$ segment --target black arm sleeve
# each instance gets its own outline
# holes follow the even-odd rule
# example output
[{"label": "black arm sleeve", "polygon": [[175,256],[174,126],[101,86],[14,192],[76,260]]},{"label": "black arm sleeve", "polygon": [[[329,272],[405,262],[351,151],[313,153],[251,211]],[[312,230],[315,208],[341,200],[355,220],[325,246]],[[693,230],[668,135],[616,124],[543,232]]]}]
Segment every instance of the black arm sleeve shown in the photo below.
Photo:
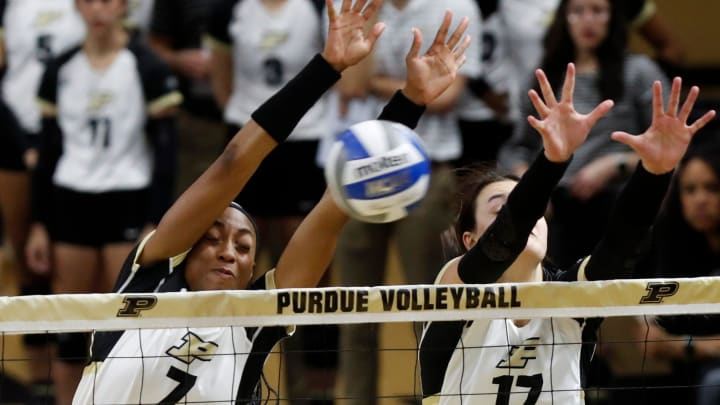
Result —
[{"label": "black arm sleeve", "polygon": [[538,156],[510,194],[506,203],[500,211],[497,217],[473,248],[465,254],[458,264],[458,275],[464,283],[479,284],[495,282],[512,263],[526,246],[528,237],[536,223],[544,214],[551,194],[567,168],[570,160],[562,163],[554,163],[549,161],[542,150]]},{"label": "black arm sleeve", "polygon": [[621,192],[613,210],[604,236],[595,248],[585,269],[585,275],[588,280],[603,280],[625,278],[629,278],[633,276],[639,249],[649,234],[649,229],[656,217],[672,176],[672,172],[661,175],[654,175],[646,171],[639,163],[637,168]]},{"label": "black arm sleeve", "polygon": [[147,126],[147,134],[153,150],[153,166],[152,179],[150,187],[150,205],[148,213],[147,223],[157,225],[172,202],[177,164],[177,130],[174,118],[157,118],[149,120]]},{"label": "black arm sleeve", "polygon": [[52,179],[57,163],[62,153],[62,135],[57,121],[55,117],[47,117],[42,119],[42,127],[40,137],[38,162],[32,176],[31,203],[32,222],[39,222],[47,225],[50,218]]},{"label": "black arm sleeve", "polygon": [[405,96],[399,89],[386,105],[381,113],[378,117],[379,120],[384,120],[396,122],[404,125],[412,129],[416,127],[421,117],[425,110],[425,106],[420,106],[414,103]]}]

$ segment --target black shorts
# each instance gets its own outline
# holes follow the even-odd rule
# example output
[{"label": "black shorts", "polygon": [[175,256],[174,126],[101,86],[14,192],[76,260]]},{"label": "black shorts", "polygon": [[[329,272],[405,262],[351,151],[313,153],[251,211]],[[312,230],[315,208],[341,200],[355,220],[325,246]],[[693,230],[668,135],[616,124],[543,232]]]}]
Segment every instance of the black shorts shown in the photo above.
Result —
[{"label": "black shorts", "polygon": [[80,192],[56,186],[52,192],[52,202],[53,207],[49,227],[50,236],[54,242],[58,242],[91,247],[99,247],[114,243],[135,243],[148,219],[149,193],[147,189],[127,191],[115,191],[100,193],[90,193]]},{"label": "black shorts", "polygon": [[28,147],[36,147],[39,136],[34,134],[30,134],[23,130],[12,112],[3,101],[0,101],[0,170],[13,171],[27,171],[23,158],[23,155]]},{"label": "black shorts", "polygon": [[[251,215],[264,216],[303,216],[309,213],[323,195],[325,188],[324,170],[316,165],[316,155],[319,141],[313,139],[307,141],[286,141],[278,145],[264,160],[236,199]],[[228,131],[228,141],[238,130],[238,126],[229,126]]]}]

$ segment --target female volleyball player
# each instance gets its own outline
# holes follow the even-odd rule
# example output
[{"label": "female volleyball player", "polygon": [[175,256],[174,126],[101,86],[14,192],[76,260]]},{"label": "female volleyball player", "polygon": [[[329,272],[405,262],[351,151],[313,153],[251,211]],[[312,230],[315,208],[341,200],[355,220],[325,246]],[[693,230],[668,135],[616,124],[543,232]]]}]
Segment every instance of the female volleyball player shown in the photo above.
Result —
[{"label": "female volleyball player", "polygon": [[[653,87],[653,121],[642,135],[632,136],[623,132],[614,132],[612,138],[635,149],[640,158],[640,163],[620,195],[604,237],[589,256],[567,269],[553,269],[544,262],[547,244],[547,226],[543,216],[550,194],[569,164],[573,153],[585,140],[593,125],[611,109],[612,101],[604,101],[587,115],[578,114],[572,105],[576,71],[571,63],[567,70],[561,101],[556,101],[549,82],[541,69],[537,73],[544,102],[533,89],[529,95],[541,119],[529,117],[528,121],[541,135],[544,148],[519,182],[510,177],[487,172],[471,178],[465,189],[456,226],[456,235],[466,253],[448,262],[437,278],[439,283],[476,283],[602,280],[627,277],[633,274],[627,266],[657,213],[674,168],[684,153],[692,136],[715,115],[712,110],[690,126],[685,124],[698,94],[698,88],[694,86],[678,114],[681,81],[677,77],[673,83],[667,110],[663,108],[661,83],[656,82]],[[552,318],[524,320],[478,320],[428,323],[424,329],[420,356],[423,393],[426,403],[457,404],[462,403],[537,404],[583,404],[583,370],[591,358],[599,319]]]},{"label": "female volleyball player", "polygon": [[[32,206],[33,223],[27,247],[28,266],[38,272],[47,272],[53,257],[52,289],[54,293],[110,292],[121,265],[145,228],[157,223],[171,203],[175,156],[173,111],[182,99],[170,70],[136,38],[127,33],[123,27],[127,6],[127,0],[76,0],[75,5],[85,23],[86,35],[82,44],[48,62],[39,90],[42,119],[39,161],[33,177]],[[77,335],[59,335],[58,340],[59,360],[53,365],[58,404],[69,404],[86,360],[86,343]]]},{"label": "female volleyball player", "polygon": [[[14,1],[0,0],[0,69],[4,70],[1,83],[2,91],[0,102],[0,212],[3,230],[16,255],[16,262],[21,278],[21,295],[31,295],[46,294],[50,292],[50,277],[46,274],[36,274],[28,270],[24,254],[30,223],[30,170],[35,166],[37,159],[37,147],[40,129],[40,109],[36,103],[37,92],[46,63],[54,57],[80,43],[84,35],[84,27],[72,0],[60,0],[52,1],[36,0]],[[48,354],[49,347],[47,337],[39,335],[24,335],[25,352],[31,360],[29,368],[32,392],[49,396],[51,390],[41,387],[48,382],[48,358],[55,357]]]},{"label": "female volleyball player", "polygon": [[[327,42],[321,55],[317,55],[300,73],[254,112],[251,119],[234,137],[221,155],[166,213],[155,231],[146,237],[131,253],[122,269],[115,288],[116,292],[137,292],[236,289],[260,289],[315,286],[331,260],[336,239],[347,217],[326,193],[296,231],[274,269],[254,282],[257,233],[252,219],[238,206],[230,204],[267,154],[289,135],[302,116],[340,77],[340,72],[364,58],[371,50],[384,25],[378,23],[366,37],[363,31],[364,24],[377,10],[382,1],[352,0],[344,0],[338,14],[329,0],[326,4],[330,23]],[[174,403],[184,398],[185,402],[252,402],[263,365],[272,346],[288,333],[283,327],[249,328],[227,326],[219,328],[188,328],[164,330],[131,330],[115,333],[96,333],[92,347],[92,363],[87,367],[75,397],[75,403]],[[448,87],[464,60],[469,38],[461,39],[468,23],[467,17],[446,41],[452,15],[447,13],[433,44],[425,55],[419,56],[421,41],[419,30],[414,30],[414,42],[407,59],[407,81],[403,91],[396,94],[379,117],[414,126],[427,105]]]}]

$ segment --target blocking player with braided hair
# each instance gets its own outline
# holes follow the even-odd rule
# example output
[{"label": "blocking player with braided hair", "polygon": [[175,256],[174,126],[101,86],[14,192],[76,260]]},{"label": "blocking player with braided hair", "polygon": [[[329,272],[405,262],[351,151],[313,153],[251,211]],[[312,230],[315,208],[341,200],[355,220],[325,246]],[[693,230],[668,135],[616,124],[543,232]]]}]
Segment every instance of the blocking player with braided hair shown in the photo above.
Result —
[{"label": "blocking player with braided hair", "polygon": [[[384,25],[376,24],[366,36],[363,26],[378,8],[381,0],[344,0],[338,13],[329,0],[326,3],[330,21],[328,37],[325,47],[300,73],[254,112],[253,119],[238,132],[221,155],[164,215],[157,228],[132,251],[122,269],[115,288],[115,292],[137,292],[311,287],[316,285],[330,262],[338,235],[347,219],[327,192],[298,228],[275,267],[259,278],[255,277],[256,230],[249,216],[231,203],[266,155],[291,133],[295,125],[320,96],[336,82],[344,69],[357,63],[370,52]],[[171,403],[183,401],[250,403],[254,401],[263,365],[272,347],[290,331],[282,327],[249,328],[228,326],[217,328],[191,328],[95,333],[91,364],[87,367],[75,397],[74,403],[112,402],[117,403]],[[445,90],[464,61],[469,38],[462,35],[468,24],[466,17],[452,35],[448,35],[452,15],[447,13],[433,44],[423,56],[419,54],[421,39],[419,31],[415,30],[412,49],[408,55],[407,83],[389,103],[379,117],[414,127],[427,105]]]}]

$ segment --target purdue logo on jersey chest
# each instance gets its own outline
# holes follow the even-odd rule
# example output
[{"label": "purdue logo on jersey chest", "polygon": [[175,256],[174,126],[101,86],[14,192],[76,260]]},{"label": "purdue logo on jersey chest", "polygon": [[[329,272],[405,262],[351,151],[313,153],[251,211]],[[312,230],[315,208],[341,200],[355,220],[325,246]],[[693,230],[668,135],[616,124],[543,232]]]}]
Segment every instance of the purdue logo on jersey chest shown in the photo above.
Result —
[{"label": "purdue logo on jersey chest", "polygon": [[33,24],[33,28],[38,29],[42,29],[47,27],[51,25],[55,22],[63,18],[64,12],[62,11],[57,10],[53,11],[44,11],[37,14],[34,20]]},{"label": "purdue logo on jersey chest", "polygon": [[89,96],[87,107],[87,113],[97,113],[112,102],[114,98],[114,94],[109,91],[93,91]]},{"label": "purdue logo on jersey chest", "polygon": [[165,352],[170,356],[187,364],[191,364],[194,360],[207,361],[211,361],[216,352],[219,347],[217,343],[210,341],[205,341],[200,337],[192,332],[189,332],[183,336],[181,343],[176,346],[171,347]]},{"label": "purdue logo on jersey chest", "polygon": [[501,368],[508,369],[506,368],[520,369],[525,368],[529,360],[537,359],[537,347],[540,342],[540,337],[532,337],[524,340],[523,345],[518,346],[514,345],[511,347],[507,357],[503,359],[497,364],[496,368]]}]

